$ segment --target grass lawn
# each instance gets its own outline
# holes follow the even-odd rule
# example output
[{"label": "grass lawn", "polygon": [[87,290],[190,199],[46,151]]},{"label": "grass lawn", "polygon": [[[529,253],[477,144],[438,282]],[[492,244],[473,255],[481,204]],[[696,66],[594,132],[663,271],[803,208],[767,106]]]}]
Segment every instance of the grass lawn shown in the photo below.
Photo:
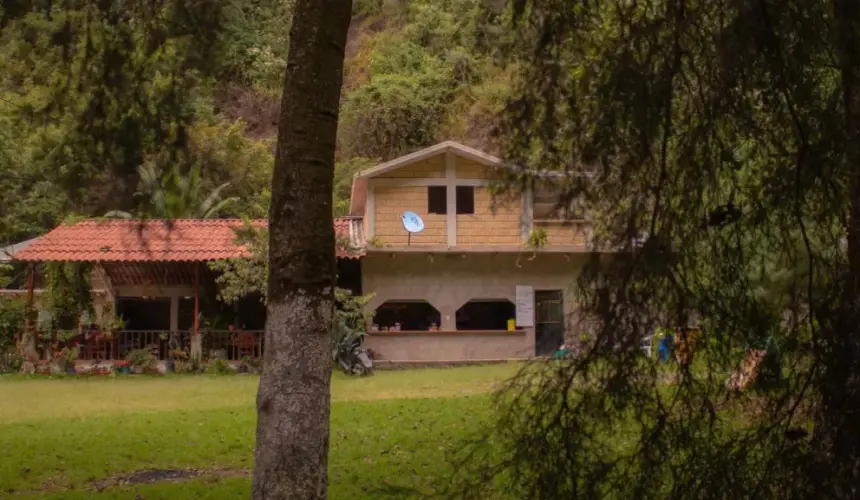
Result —
[{"label": "grass lawn", "polygon": [[[64,379],[25,378],[0,376],[0,498],[101,499],[130,499],[139,494],[144,500],[187,498],[239,498],[248,496],[253,455],[255,423],[254,399],[259,378],[247,376],[197,376]],[[515,364],[477,367],[381,372],[370,378],[348,378],[338,375],[333,378],[330,471],[330,498],[400,498],[410,496],[398,488],[415,488],[424,493],[439,492],[445,485],[450,470],[445,456],[490,417],[488,392],[519,369]],[[154,469],[201,469],[202,475],[188,480],[127,485],[121,484],[123,475]],[[96,492],[95,485],[102,482],[105,489]]]}]

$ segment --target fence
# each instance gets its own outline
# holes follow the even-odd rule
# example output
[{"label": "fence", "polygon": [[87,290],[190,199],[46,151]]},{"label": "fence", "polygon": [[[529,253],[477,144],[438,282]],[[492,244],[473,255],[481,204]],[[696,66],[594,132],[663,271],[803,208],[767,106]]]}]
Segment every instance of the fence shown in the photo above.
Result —
[{"label": "fence", "polygon": [[[40,332],[37,338],[37,349],[42,359],[47,359],[54,341],[58,349],[77,345],[80,350],[79,360],[109,360],[124,359],[132,350],[147,349],[160,360],[168,359],[171,351],[178,349],[190,352],[192,331],[140,330],[119,330],[108,336],[98,332],[88,331],[54,331]],[[238,360],[245,356],[256,358],[261,357],[263,352],[263,331],[247,331],[210,330],[200,332],[204,358]]]}]

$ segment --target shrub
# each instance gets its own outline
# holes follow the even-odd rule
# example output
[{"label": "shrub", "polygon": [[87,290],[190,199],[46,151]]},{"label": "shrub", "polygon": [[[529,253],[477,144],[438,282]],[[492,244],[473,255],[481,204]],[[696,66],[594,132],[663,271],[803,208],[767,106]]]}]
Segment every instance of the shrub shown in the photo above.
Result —
[{"label": "shrub", "polygon": [[378,43],[371,57],[370,69],[371,79],[369,83],[360,86],[346,96],[341,116],[341,140],[348,155],[372,158],[392,158],[410,149],[427,146],[435,141],[438,127],[443,117],[446,103],[450,100],[453,87],[450,66],[423,48],[409,41],[394,37],[384,43]]},{"label": "shrub", "polygon": [[24,358],[16,353],[4,353],[0,352],[0,373],[14,373],[19,372],[24,361]]},{"label": "shrub", "polygon": [[233,373],[233,371],[229,364],[224,360],[219,359],[217,360],[211,361],[207,367],[207,371],[209,374],[220,375],[228,375]]},{"label": "shrub", "polygon": [[0,297],[0,352],[7,351],[14,351],[16,344],[16,336],[25,328],[26,314],[26,302],[18,298]]},{"label": "shrub", "polygon": [[139,372],[143,371],[147,371],[151,369],[153,364],[156,360],[154,355],[147,349],[139,349],[129,352],[126,358],[133,371]]},{"label": "shrub", "polygon": [[242,359],[242,363],[247,367],[249,372],[254,373],[259,373],[262,367],[262,358],[257,358],[250,356],[244,356]]}]

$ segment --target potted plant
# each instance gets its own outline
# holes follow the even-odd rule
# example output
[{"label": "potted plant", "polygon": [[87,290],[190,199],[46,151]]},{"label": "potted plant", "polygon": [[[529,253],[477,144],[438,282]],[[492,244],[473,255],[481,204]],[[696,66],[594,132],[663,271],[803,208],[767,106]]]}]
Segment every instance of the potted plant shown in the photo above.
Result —
[{"label": "potted plant", "polygon": [[131,372],[128,360],[117,360],[113,365],[114,373],[121,374],[130,374]]},{"label": "potted plant", "polygon": [[151,369],[153,364],[155,361],[155,356],[147,349],[138,349],[130,352],[126,357],[126,359],[131,369],[132,373],[141,374],[146,372]]},{"label": "potted plant", "polygon": [[169,352],[169,356],[166,365],[166,371],[170,373],[177,372],[186,372],[190,371],[190,365],[188,362],[189,355],[183,348],[175,348]]},{"label": "potted plant", "polygon": [[58,374],[65,374],[72,375],[76,374],[75,369],[75,363],[79,357],[80,353],[80,348],[76,345],[72,347],[66,347],[54,353],[52,361],[52,372]]}]

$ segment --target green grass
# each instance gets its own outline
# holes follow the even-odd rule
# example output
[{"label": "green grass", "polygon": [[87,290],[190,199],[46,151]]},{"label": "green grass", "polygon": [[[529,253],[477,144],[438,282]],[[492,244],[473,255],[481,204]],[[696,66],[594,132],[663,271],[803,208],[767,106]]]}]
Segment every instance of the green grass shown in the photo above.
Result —
[{"label": "green grass", "polygon": [[[179,376],[158,378],[136,377],[72,379],[0,377],[0,497],[9,493],[15,498],[133,498],[136,493],[148,500],[156,498],[234,498],[248,496],[253,455],[255,424],[254,399],[258,381],[256,377]],[[369,378],[334,377],[332,388],[332,418],[330,468],[330,498],[395,498],[409,495],[381,490],[414,487],[423,493],[440,492],[451,472],[445,457],[489,418],[489,392],[518,369],[514,364],[448,369],[380,372]],[[141,470],[170,468],[231,469],[237,473],[226,477],[205,476],[182,482],[110,487],[101,492],[93,492],[91,483]]]}]

